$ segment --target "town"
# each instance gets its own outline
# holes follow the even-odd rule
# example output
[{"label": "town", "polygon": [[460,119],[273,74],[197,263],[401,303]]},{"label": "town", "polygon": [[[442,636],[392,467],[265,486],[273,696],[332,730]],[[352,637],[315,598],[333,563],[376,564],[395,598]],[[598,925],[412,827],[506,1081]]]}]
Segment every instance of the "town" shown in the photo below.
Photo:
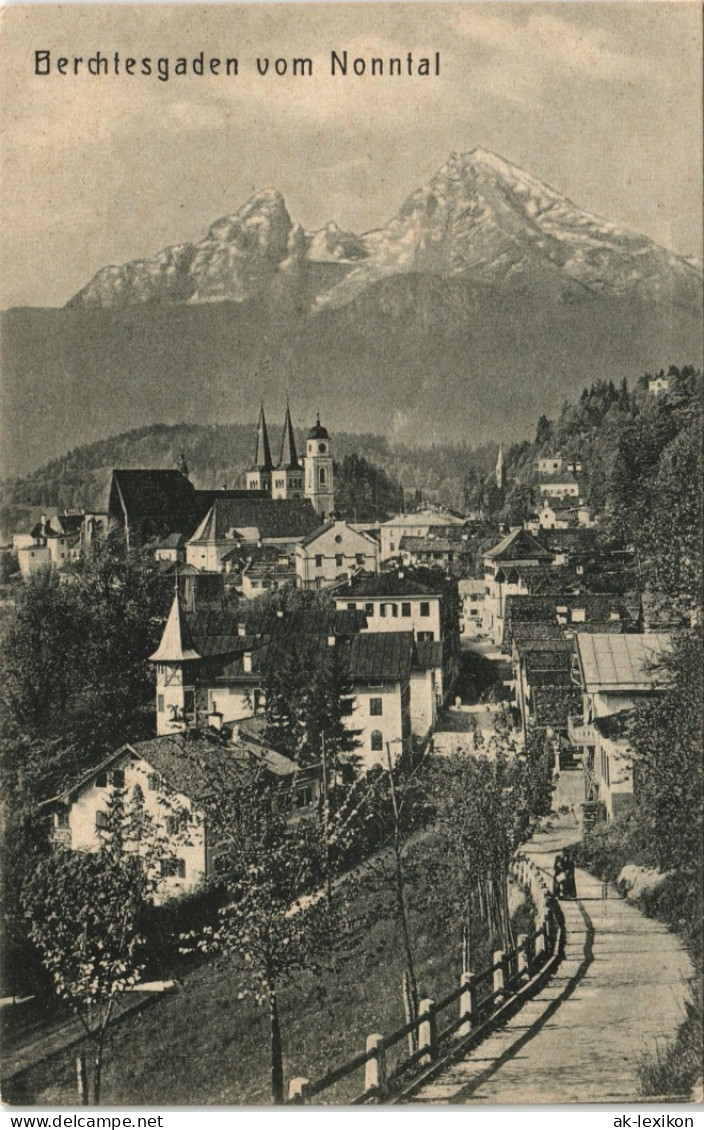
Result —
[{"label": "town", "polygon": [[[157,1007],[175,998],[173,986],[204,974],[210,952],[230,952],[258,977],[270,1011],[272,1100],[306,1101],[331,1086],[331,1101],[350,1101],[363,1087],[335,1065],[356,1051],[345,1041],[323,1061],[288,1068],[299,1052],[283,1048],[279,1015],[293,970],[309,968],[342,940],[353,952],[363,907],[367,923],[391,917],[400,933],[379,943],[394,968],[389,1016],[405,1017],[412,1064],[442,1059],[420,986],[430,977],[414,875],[419,866],[461,955],[460,1036],[468,1040],[515,991],[518,999],[564,958],[564,931],[573,928],[559,863],[593,875],[603,898],[610,882],[635,916],[638,897],[671,881],[690,891],[696,835],[699,777],[665,803],[662,790],[692,771],[688,741],[696,745],[696,697],[675,718],[670,712],[692,692],[700,627],[697,436],[701,420],[701,374],[673,367],[630,388],[599,381],[555,422],[541,418],[534,443],[496,445],[487,466],[466,476],[463,511],[438,498],[403,498],[401,508],[365,518],[338,503],[345,472],[323,411],[298,439],[288,402],[281,432],[269,428],[262,404],[239,487],[213,487],[189,471],[190,454],[179,454],[176,466],[113,468],[101,494],[74,505],[22,505],[3,557],[3,634],[7,663],[4,713],[18,888],[5,896],[12,997],[43,997],[42,959],[63,999],[82,1019],[99,1051],[92,1100],[99,1102],[104,1051],[112,1098],[123,1096],[107,1045],[126,1038],[136,988]],[[135,931],[126,951],[98,914],[72,938],[84,961],[80,971],[50,932],[60,902],[74,917],[81,898],[108,891],[97,861],[111,860],[110,896],[130,905]],[[362,1061],[368,1100],[423,1093],[403,1060],[392,1070],[376,1043]],[[47,1088],[46,1064],[23,1060],[20,1038],[9,1092],[32,1097]],[[238,1101],[260,1101],[256,1053],[234,1092]],[[548,891],[530,847],[548,844],[556,858],[554,886]],[[161,923],[161,947],[138,957],[144,914]],[[467,979],[494,961],[494,994],[486,1000]],[[349,1031],[357,1009],[341,994],[333,1023]],[[433,868],[452,852],[453,895]],[[82,1052],[78,1055],[78,1095],[86,1102],[90,1091]],[[383,911],[375,882],[390,884],[396,909]],[[677,746],[668,756],[657,735],[665,717]],[[98,952],[108,955],[108,975],[91,965]],[[657,861],[646,843],[648,827],[658,839]],[[190,1091],[212,1101],[200,1077]]]}]

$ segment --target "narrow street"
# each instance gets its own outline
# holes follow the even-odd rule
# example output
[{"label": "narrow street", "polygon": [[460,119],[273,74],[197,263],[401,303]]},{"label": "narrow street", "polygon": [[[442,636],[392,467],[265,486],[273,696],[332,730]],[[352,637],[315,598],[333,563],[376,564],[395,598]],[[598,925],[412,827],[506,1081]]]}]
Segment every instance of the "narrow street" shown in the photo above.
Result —
[{"label": "narrow street", "polygon": [[[504,1104],[614,1102],[638,1102],[637,1064],[644,1051],[654,1052],[659,1042],[670,1039],[683,1018],[691,963],[678,938],[659,922],[647,918],[609,887],[605,890],[600,881],[581,870],[576,871],[577,900],[562,902],[566,929],[565,956],[555,976],[538,996],[523,1006],[516,1016],[467,1056],[425,1086],[409,1101],[416,1103],[481,1103]],[[554,854],[580,837],[580,830],[571,811],[526,845],[526,854],[552,878]],[[581,796],[581,772],[573,770],[561,775],[555,807],[572,805]]]}]

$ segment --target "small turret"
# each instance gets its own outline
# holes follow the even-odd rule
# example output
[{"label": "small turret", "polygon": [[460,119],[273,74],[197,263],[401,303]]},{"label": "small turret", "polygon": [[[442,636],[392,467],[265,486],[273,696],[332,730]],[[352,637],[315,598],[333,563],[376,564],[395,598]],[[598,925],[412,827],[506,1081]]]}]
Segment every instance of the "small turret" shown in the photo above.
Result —
[{"label": "small turret", "polygon": [[333,461],[328,431],[320,422],[320,415],[318,412],[315,424],[308,433],[306,442],[305,469],[305,496],[310,499],[316,511],[324,522],[329,520],[334,511]]}]

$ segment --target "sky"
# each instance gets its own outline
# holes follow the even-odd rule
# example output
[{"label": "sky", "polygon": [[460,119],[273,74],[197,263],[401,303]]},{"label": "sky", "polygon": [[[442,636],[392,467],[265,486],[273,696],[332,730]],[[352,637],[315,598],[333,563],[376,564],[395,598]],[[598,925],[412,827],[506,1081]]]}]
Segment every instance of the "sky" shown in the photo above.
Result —
[{"label": "sky", "polygon": [[[2,103],[0,306],[61,306],[104,265],[151,255],[166,245],[201,239],[215,219],[237,210],[253,192],[272,185],[283,193],[292,219],[312,231],[333,219],[346,230],[363,231],[382,225],[397,212],[406,196],[431,177],[451,153],[488,147],[543,180],[581,206],[684,255],[702,256],[702,12],[696,0],[547,3],[496,3],[130,5],[8,5],[0,24],[0,99]],[[34,75],[36,50],[50,50],[52,59],[106,55],[164,57],[238,57],[239,74],[177,77],[63,75]],[[441,54],[441,77],[330,77],[332,50],[356,57]],[[262,75],[256,70],[256,58],[312,58],[313,77]]]}]

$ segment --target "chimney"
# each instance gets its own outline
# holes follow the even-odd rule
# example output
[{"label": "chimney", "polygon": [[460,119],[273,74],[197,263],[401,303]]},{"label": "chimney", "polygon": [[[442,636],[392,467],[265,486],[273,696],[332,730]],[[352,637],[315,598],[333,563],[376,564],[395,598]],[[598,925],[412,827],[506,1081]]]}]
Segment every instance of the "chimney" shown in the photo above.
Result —
[{"label": "chimney", "polygon": [[243,671],[248,674],[252,673],[252,652],[243,652]]},{"label": "chimney", "polygon": [[239,622],[237,626],[237,632],[239,637],[243,637],[246,636],[246,626],[243,622]]},{"label": "chimney", "polygon": [[333,635],[328,635],[327,640],[327,646],[332,648],[335,647],[336,641],[336,637]]},{"label": "chimney", "polygon": [[277,608],[276,613],[277,618],[282,619],[284,618],[284,613],[283,609],[279,608]]}]

